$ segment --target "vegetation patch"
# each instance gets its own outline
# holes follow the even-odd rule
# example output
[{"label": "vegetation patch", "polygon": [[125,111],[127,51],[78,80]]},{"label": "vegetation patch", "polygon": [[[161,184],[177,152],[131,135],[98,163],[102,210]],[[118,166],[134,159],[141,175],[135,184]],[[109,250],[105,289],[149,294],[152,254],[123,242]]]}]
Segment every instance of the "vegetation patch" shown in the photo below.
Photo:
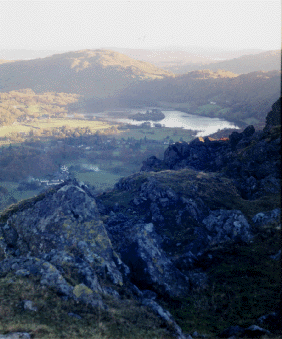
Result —
[{"label": "vegetation patch", "polygon": [[[208,274],[209,282],[207,288],[192,291],[191,295],[183,300],[177,299],[165,304],[184,330],[190,333],[196,330],[200,333],[207,333],[214,336],[227,327],[236,325],[247,327],[254,324],[259,317],[272,312],[279,307],[281,270],[279,260],[275,260],[271,257],[279,252],[281,231],[276,229],[273,225],[261,230],[250,244],[232,244],[217,246],[204,253],[197,263],[197,267],[202,269]],[[269,331],[275,334],[274,328],[266,327]]]},{"label": "vegetation patch", "polygon": [[[102,339],[113,339],[117,338],[124,339],[141,339],[145,338],[152,339],[156,338],[161,339],[173,339],[166,325],[161,319],[146,308],[140,305],[132,299],[124,298],[117,300],[107,297],[104,301],[109,306],[107,311],[97,308],[92,307],[83,303],[72,300],[65,300],[59,296],[51,289],[42,287],[36,277],[32,276],[28,278],[16,277],[10,274],[5,277],[0,278],[0,297],[1,301],[0,314],[0,332],[4,334],[11,332],[21,331],[30,333],[31,337],[35,339],[61,339],[66,338],[75,339],[79,338]],[[23,306],[25,300],[30,300],[37,309],[37,311],[25,310]]]}]

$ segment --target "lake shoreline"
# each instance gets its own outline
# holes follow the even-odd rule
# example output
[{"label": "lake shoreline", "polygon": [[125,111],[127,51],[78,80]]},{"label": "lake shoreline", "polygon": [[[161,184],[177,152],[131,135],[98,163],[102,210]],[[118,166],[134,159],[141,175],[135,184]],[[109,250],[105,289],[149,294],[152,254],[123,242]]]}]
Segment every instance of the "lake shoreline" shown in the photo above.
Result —
[{"label": "lake shoreline", "polygon": [[138,108],[139,109],[134,108],[130,109],[126,108],[117,108],[116,115],[114,110],[96,113],[92,113],[92,115],[99,119],[102,119],[111,123],[120,123],[139,126],[145,123],[148,128],[183,128],[187,130],[195,131],[196,137],[201,136],[207,136],[220,130],[233,128],[239,130],[242,125],[237,125],[237,123],[216,117],[198,116],[200,115],[193,114],[179,110],[158,107],[166,117],[159,121],[157,127],[155,121],[147,120],[149,121],[137,121],[132,118],[136,113],[145,113],[149,109],[153,109],[148,107]]}]

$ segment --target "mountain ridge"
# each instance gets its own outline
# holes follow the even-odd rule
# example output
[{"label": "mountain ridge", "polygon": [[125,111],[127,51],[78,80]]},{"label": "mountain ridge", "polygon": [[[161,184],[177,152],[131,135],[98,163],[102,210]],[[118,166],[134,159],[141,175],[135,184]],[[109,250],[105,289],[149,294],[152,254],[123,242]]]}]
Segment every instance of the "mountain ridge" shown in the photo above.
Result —
[{"label": "mountain ridge", "polygon": [[195,65],[184,62],[181,64],[173,66],[163,67],[168,70],[178,74],[182,74],[198,69],[209,69],[213,71],[220,69],[240,74],[244,74],[257,71],[264,71],[281,70],[281,50],[270,50],[272,51],[260,52],[262,53],[244,55],[234,58],[222,61],[210,62],[211,63],[206,62],[202,64],[197,64]]},{"label": "mountain ridge", "polygon": [[[48,91],[52,91],[89,94],[102,98],[116,95],[120,89],[128,86],[137,81],[141,81],[145,79],[152,79],[165,77],[174,75],[150,64],[132,59],[117,52],[101,50],[84,50],[52,55],[41,59],[17,61],[10,63],[1,64],[0,68],[2,75],[0,86],[1,92],[26,88],[30,88],[37,92]],[[14,82],[13,78],[17,78],[17,83]]]}]

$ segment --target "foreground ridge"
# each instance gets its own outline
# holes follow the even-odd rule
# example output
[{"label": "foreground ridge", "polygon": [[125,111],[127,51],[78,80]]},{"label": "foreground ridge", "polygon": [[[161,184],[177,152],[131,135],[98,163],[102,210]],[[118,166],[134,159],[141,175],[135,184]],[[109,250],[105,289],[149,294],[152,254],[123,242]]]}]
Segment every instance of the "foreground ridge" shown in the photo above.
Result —
[{"label": "foreground ridge", "polygon": [[268,115],[265,130],[257,133],[251,125],[241,133],[232,133],[228,141],[213,141],[208,138],[195,140],[189,144],[177,143],[168,147],[162,161],[152,157],[144,163],[141,172],[120,180],[112,190],[99,195],[94,188],[72,178],[38,196],[11,206],[2,213],[0,219],[0,279],[3,308],[0,312],[0,330],[4,333],[23,331],[22,337],[53,338],[63,335],[72,338],[82,336],[92,338],[183,338],[200,337],[208,332],[209,337],[252,336],[279,334],[278,318],[279,282],[279,238],[281,231],[280,210],[280,133],[276,118],[278,103]]}]

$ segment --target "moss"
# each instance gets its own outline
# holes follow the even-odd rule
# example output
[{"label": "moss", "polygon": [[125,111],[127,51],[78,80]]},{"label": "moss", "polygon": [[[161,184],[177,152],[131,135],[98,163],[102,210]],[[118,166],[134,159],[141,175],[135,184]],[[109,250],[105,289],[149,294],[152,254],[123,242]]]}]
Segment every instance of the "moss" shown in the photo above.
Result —
[{"label": "moss", "polygon": [[[30,333],[31,337],[35,339],[61,339],[65,338],[74,339],[84,338],[95,339],[117,338],[124,339],[151,339],[155,338],[166,339],[174,339],[167,327],[160,318],[134,300],[128,299],[115,300],[108,295],[105,302],[109,307],[107,311],[102,310],[70,299],[66,301],[60,298],[54,290],[42,287],[36,277],[31,276],[28,278],[16,277],[9,274],[4,278],[0,278],[0,298],[1,302],[0,315],[0,333],[5,333],[21,331]],[[24,311],[19,305],[22,300],[31,300],[38,309],[38,312]],[[77,319],[69,316],[70,312],[80,315],[82,319]]]},{"label": "moss", "polygon": [[89,288],[83,284],[80,284],[75,286],[73,291],[74,295],[78,298],[82,296],[83,295],[88,295],[88,296],[94,293],[93,292],[90,288]]}]

